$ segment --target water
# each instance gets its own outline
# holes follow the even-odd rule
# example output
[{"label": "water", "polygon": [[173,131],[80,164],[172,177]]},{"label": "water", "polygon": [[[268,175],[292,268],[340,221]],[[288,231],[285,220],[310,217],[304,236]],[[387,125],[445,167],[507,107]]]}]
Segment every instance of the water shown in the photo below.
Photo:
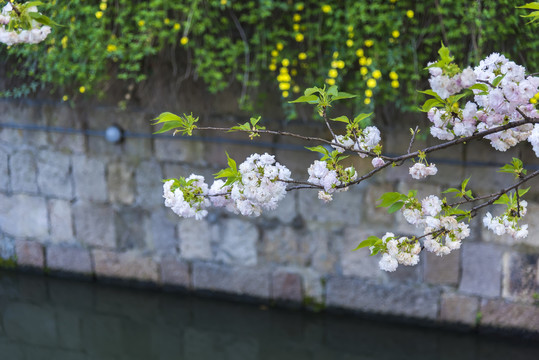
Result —
[{"label": "water", "polygon": [[363,319],[349,315],[314,314],[306,312],[267,308],[252,304],[241,304],[179,294],[121,288],[103,285],[12,273],[0,273],[0,359],[57,360],[114,360],[161,359],[202,360],[206,359],[255,360],[271,359],[286,360],[349,360],[422,359],[455,360],[539,359],[539,342],[446,331]]}]

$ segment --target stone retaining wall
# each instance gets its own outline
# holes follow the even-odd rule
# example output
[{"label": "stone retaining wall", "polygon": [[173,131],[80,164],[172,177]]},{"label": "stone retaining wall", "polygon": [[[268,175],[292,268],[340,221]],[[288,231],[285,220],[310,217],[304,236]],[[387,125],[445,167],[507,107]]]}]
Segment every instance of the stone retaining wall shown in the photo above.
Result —
[{"label": "stone retaining wall", "polygon": [[[225,149],[239,161],[252,152],[272,152],[270,148],[166,138],[129,137],[120,145],[109,144],[101,136],[20,130],[0,127],[0,255],[5,266],[12,264],[52,272],[64,272],[100,278],[113,278],[148,282],[159,285],[251,296],[267,301],[300,303],[317,308],[325,306],[375,314],[384,314],[466,325],[523,329],[539,333],[539,195],[537,183],[529,196],[529,237],[520,242],[489,234],[475,218],[472,223],[472,235],[460,250],[444,258],[423,254],[420,265],[410,268],[402,266],[393,274],[378,270],[378,258],[368,256],[368,251],[350,251],[369,235],[383,235],[387,230],[411,235],[415,231],[403,219],[373,205],[383,192],[416,188],[421,196],[436,194],[449,186],[456,186],[459,178],[471,176],[470,186],[481,194],[511,182],[510,175],[495,173],[495,167],[466,165],[478,161],[504,162],[521,152],[523,158],[536,159],[528,146],[498,154],[494,158],[488,144],[479,143],[452,149],[436,155],[440,174],[428,182],[411,182],[405,166],[386,170],[377,178],[337,195],[332,203],[325,205],[318,200],[315,191],[292,192],[277,209],[258,218],[245,218],[214,210],[204,221],[181,220],[163,206],[161,179],[199,173],[208,177],[226,162]],[[2,101],[0,123],[8,122],[101,131],[114,122],[132,133],[149,135],[151,131],[148,121],[156,114],[132,111],[118,112],[111,108],[75,110],[60,104],[21,104]],[[306,178],[306,167],[315,159],[314,154],[280,147],[276,149],[277,159],[291,168],[294,178]],[[385,150],[394,153],[405,151],[409,141],[406,132],[396,130],[383,140]],[[368,161],[360,160],[356,165],[361,169],[371,169]],[[428,145],[428,141],[418,141],[417,146]],[[315,127],[303,131],[321,131]]]}]

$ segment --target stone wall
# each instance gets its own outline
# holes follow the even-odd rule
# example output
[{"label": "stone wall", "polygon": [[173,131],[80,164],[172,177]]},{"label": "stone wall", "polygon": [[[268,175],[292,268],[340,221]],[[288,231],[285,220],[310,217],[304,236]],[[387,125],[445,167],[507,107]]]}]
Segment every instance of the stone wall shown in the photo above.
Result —
[{"label": "stone wall", "polygon": [[[214,210],[204,221],[181,220],[163,206],[161,179],[199,173],[208,177],[226,163],[225,150],[240,162],[251,152],[275,152],[279,161],[287,165],[297,179],[306,179],[306,168],[315,158],[315,154],[276,144],[273,148],[221,142],[212,138],[189,140],[151,136],[149,121],[156,113],[140,111],[119,111],[106,107],[75,109],[59,104],[1,102],[0,122],[54,127],[56,132],[23,130],[0,126],[0,254],[4,264],[56,273],[70,273],[102,279],[111,278],[147,282],[165,287],[176,287],[254,297],[267,302],[291,302],[315,308],[329,307],[376,314],[392,315],[468,326],[515,328],[539,332],[539,194],[537,180],[529,197],[529,237],[517,243],[506,237],[495,237],[483,229],[478,218],[472,221],[472,235],[460,250],[442,259],[425,253],[417,267],[401,267],[393,274],[378,270],[378,258],[368,256],[368,251],[350,251],[369,235],[383,235],[387,230],[411,235],[416,231],[399,218],[373,206],[383,192],[416,188],[421,196],[437,193],[471,175],[470,186],[481,194],[510,183],[512,176],[496,173],[496,167],[484,163],[502,163],[519,154],[538,163],[528,146],[497,154],[494,159],[488,144],[478,143],[445,151],[434,156],[440,174],[427,182],[411,182],[405,166],[385,170],[377,178],[335,196],[335,200],[327,205],[318,201],[315,190],[291,192],[276,210],[257,218],[244,218]],[[391,154],[405,151],[409,141],[406,131],[395,127],[385,132],[384,147]],[[117,145],[108,143],[97,133],[113,123],[118,124],[130,133],[124,142]],[[368,160],[359,160],[355,165],[360,169],[371,169]],[[317,126],[299,130],[316,133],[321,131]],[[418,147],[430,144],[431,139],[417,142]],[[265,143],[284,140],[263,137]],[[209,122],[227,121],[214,117],[205,120]],[[66,128],[82,132],[59,132]]]}]

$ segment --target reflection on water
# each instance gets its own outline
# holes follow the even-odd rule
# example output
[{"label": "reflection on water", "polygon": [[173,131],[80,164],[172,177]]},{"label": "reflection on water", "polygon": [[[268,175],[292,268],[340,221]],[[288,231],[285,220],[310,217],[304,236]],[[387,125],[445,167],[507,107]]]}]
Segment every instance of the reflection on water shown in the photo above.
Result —
[{"label": "reflection on water", "polygon": [[539,359],[539,343],[510,341],[481,336],[369,321],[351,316],[336,316],[275,309],[266,310],[254,305],[223,302],[184,295],[119,288],[95,284],[10,273],[0,273],[0,359],[62,360],[97,359],[101,360],[174,359],[190,360],[219,359],[241,360],[268,359],[288,360],[317,359],[341,360],[362,359],[380,360],[385,359],[498,360]]}]

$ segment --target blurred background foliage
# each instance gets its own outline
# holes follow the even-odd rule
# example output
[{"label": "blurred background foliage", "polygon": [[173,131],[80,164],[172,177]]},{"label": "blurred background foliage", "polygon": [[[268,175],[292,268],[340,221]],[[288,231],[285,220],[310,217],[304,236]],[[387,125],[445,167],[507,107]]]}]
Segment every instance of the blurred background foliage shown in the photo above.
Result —
[{"label": "blurred background foliage", "polygon": [[458,64],[473,64],[494,51],[501,52],[531,70],[539,68],[539,41],[537,24],[525,25],[527,20],[519,17],[527,12],[514,7],[525,3],[512,0],[334,0],[330,1],[254,0],[159,0],[141,1],[119,0],[93,1],[88,0],[46,2],[39,10],[64,26],[56,27],[44,43],[33,45],[27,44],[1,48],[0,52],[7,69],[6,75],[15,85],[0,90],[3,97],[24,97],[45,89],[53,97],[67,101],[76,101],[87,96],[106,97],[111,84],[119,84],[126,95],[117,101],[124,106],[135,100],[130,95],[137,85],[152,76],[156,58],[168,62],[172,70],[170,80],[192,78],[202,82],[210,93],[218,93],[234,87],[239,88],[238,103],[243,110],[256,111],[257,102],[266,97],[268,91],[279,94],[285,114],[292,120],[296,115],[293,106],[286,102],[299,96],[306,87],[337,83],[341,90],[361,95],[354,100],[363,112],[389,101],[402,110],[409,110],[419,103],[417,89],[423,87],[427,76],[425,65],[436,58],[441,42],[449,46]]}]

